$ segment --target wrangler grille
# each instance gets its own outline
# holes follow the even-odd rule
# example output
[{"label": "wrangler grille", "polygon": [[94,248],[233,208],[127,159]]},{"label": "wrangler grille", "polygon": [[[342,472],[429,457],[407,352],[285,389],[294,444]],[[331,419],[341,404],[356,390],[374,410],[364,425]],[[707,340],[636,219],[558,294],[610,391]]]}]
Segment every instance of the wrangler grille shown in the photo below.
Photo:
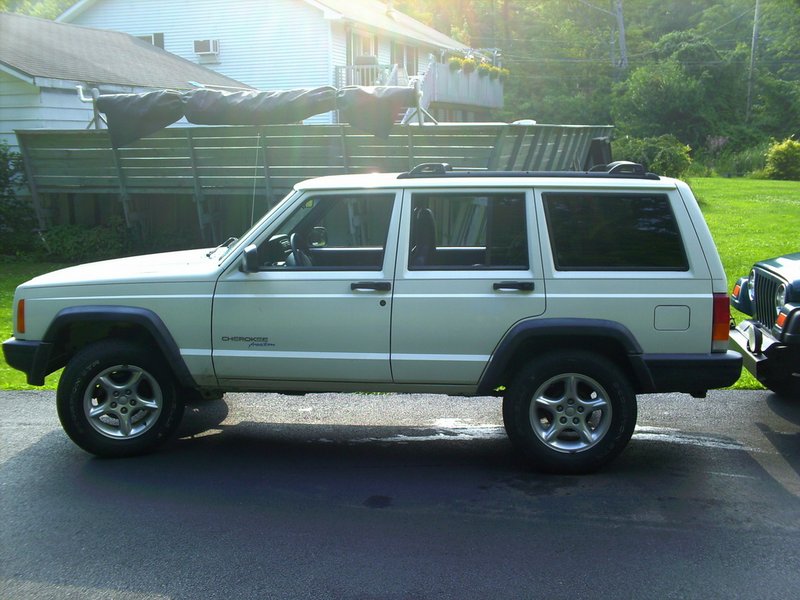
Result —
[{"label": "wrangler grille", "polygon": [[754,315],[759,322],[767,329],[771,329],[775,323],[777,317],[774,304],[774,299],[778,288],[782,282],[769,273],[759,268],[755,268],[755,298]]}]

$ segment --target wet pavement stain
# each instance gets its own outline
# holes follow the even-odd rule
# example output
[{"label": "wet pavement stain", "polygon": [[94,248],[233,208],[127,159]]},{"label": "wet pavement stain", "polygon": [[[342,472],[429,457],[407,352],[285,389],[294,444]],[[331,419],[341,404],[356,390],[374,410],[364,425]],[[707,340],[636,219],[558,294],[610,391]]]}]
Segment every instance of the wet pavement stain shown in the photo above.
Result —
[{"label": "wet pavement stain", "polygon": [[392,505],[392,498],[387,496],[377,495],[370,497],[364,501],[363,505],[370,508],[377,508],[379,509],[386,508]]}]

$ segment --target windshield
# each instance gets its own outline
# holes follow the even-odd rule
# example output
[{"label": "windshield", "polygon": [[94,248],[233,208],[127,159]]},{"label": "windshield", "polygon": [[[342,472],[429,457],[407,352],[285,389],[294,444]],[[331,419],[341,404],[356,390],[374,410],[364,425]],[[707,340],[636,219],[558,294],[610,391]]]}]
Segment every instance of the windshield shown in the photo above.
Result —
[{"label": "windshield", "polygon": [[[233,254],[239,248],[247,244],[251,243],[257,232],[261,230],[264,222],[277,210],[298,193],[296,190],[292,190],[282,199],[262,216],[254,225],[238,238],[229,238],[233,240],[225,249],[224,252],[214,251],[210,252],[208,256],[217,255],[220,262],[225,258]],[[224,244],[217,248],[220,248],[226,244]]]}]

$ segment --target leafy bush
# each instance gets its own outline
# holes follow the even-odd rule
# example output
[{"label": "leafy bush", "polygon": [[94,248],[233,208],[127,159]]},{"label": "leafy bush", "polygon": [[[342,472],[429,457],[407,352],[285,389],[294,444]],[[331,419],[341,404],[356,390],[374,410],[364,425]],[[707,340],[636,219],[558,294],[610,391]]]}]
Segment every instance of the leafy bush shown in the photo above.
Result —
[{"label": "leafy bush", "polygon": [[461,67],[462,71],[466,74],[472,73],[477,67],[477,63],[474,59],[470,58],[465,58],[462,62]]},{"label": "leafy bush", "polygon": [[771,145],[766,154],[766,161],[765,174],[768,179],[794,180],[800,180],[800,141],[789,138],[781,142],[776,142]]},{"label": "leafy bush", "polygon": [[669,134],[657,137],[639,138],[625,137],[614,140],[612,146],[613,160],[628,160],[642,164],[646,170],[672,177],[681,177],[687,172],[692,163],[690,156],[690,147],[680,142],[675,136]]},{"label": "leafy bush", "polygon": [[116,258],[130,253],[133,247],[132,235],[120,217],[113,217],[106,226],[88,228],[78,225],[57,225],[49,229],[43,237],[46,245],[45,252],[49,260],[61,262],[75,263]]},{"label": "leafy bush", "polygon": [[720,176],[733,177],[750,176],[751,174],[763,171],[765,164],[765,158],[769,143],[761,143],[737,152],[722,152],[713,162],[714,171]]},{"label": "leafy bush", "polygon": [[37,241],[34,232],[37,224],[33,208],[28,199],[18,197],[19,192],[25,184],[25,178],[21,155],[11,150],[7,143],[0,141],[0,255],[21,255],[34,249]]}]

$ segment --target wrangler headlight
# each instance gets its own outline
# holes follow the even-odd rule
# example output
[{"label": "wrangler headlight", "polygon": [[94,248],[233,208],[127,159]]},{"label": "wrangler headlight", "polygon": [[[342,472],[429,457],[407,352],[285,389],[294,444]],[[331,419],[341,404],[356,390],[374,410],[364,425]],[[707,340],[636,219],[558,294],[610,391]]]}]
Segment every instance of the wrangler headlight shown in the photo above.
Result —
[{"label": "wrangler headlight", "polygon": [[776,311],[776,315],[780,313],[783,306],[787,300],[787,288],[786,284],[781,284],[778,288],[775,294],[774,303]]}]

